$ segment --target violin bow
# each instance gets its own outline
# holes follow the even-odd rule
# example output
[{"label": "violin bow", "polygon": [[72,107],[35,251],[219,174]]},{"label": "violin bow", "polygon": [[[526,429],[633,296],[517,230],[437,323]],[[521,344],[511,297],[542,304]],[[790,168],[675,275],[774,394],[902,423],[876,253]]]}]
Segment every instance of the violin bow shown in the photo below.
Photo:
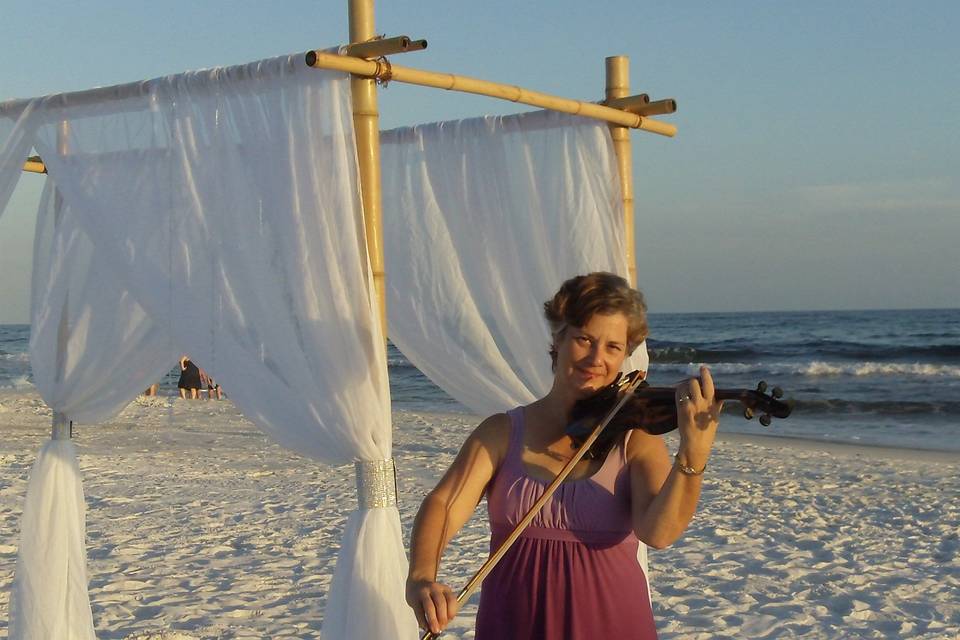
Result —
[{"label": "violin bow", "polygon": [[[628,375],[626,384],[617,403],[610,409],[573,456],[566,464],[500,546],[484,563],[458,595],[457,602],[461,603],[470,597],[479,585],[500,561],[570,473],[588,451],[596,439],[626,403],[644,379],[638,371]],[[438,636],[428,630],[420,640],[432,640]]]}]

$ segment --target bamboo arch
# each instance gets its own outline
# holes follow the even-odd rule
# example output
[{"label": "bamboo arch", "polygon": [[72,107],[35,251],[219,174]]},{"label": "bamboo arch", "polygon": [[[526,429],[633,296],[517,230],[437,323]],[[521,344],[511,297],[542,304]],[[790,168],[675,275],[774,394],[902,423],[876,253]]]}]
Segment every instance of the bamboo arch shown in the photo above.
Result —
[{"label": "bamboo arch", "polygon": [[[378,38],[375,31],[374,0],[348,0],[350,44],[345,49],[345,56],[312,50],[305,55],[307,64],[314,67],[338,70],[351,73],[351,92],[367,253],[369,257],[383,336],[387,337],[386,276],[384,261],[379,121],[376,84],[387,80],[488,96],[546,109],[598,119],[609,123],[618,164],[626,239],[626,253],[630,282],[636,283],[634,227],[634,207],[630,129],[637,129],[670,137],[677,133],[676,126],[649,117],[676,112],[676,102],[670,99],[651,102],[645,94],[630,96],[628,56],[606,57],[605,100],[599,104],[550,95],[515,86],[445,73],[427,71],[391,64],[384,56],[426,48],[426,40],[411,41],[408,37]],[[25,160],[23,172],[47,173],[41,157],[33,156]],[[108,88],[81,92],[84,99],[95,101],[111,99]],[[66,153],[65,136],[61,136],[59,153]],[[62,355],[66,348],[62,339],[57,352]]]}]

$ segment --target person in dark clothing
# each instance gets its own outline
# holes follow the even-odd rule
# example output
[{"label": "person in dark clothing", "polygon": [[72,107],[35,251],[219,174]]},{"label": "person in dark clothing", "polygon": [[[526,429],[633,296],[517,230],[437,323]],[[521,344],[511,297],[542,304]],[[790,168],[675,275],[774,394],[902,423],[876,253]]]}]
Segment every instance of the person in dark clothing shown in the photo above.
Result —
[{"label": "person in dark clothing", "polygon": [[199,367],[188,358],[185,354],[180,360],[180,368],[181,372],[178,384],[179,393],[181,398],[199,399],[199,392],[202,387],[201,375]]}]

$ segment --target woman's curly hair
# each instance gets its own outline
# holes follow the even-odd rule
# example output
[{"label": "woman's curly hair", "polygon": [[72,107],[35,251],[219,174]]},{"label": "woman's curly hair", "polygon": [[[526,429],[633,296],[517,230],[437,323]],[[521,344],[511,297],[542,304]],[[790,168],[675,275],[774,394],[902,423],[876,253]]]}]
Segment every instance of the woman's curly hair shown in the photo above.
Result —
[{"label": "woman's curly hair", "polygon": [[623,313],[628,321],[626,354],[630,354],[648,336],[647,307],[642,293],[632,288],[624,278],[608,272],[594,272],[589,274],[577,276],[564,282],[554,297],[544,303],[544,314],[551,328],[552,340],[549,351],[554,369],[558,356],[557,345],[567,327],[584,327],[595,313],[605,314]]}]

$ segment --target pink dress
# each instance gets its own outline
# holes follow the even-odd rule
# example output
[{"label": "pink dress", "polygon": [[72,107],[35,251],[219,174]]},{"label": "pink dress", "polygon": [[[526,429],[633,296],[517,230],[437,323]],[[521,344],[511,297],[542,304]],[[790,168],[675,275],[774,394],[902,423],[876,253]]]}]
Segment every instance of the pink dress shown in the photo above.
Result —
[{"label": "pink dress", "polygon": [[[657,638],[645,577],[637,558],[638,542],[631,525],[630,480],[623,443],[612,449],[601,469],[589,478],[564,482],[483,583],[476,625],[476,640],[596,639],[653,640]],[[488,509],[491,528],[490,553],[501,544],[549,484],[527,475],[522,459],[524,414],[521,406],[508,412],[512,427],[507,456],[488,487]]]}]

